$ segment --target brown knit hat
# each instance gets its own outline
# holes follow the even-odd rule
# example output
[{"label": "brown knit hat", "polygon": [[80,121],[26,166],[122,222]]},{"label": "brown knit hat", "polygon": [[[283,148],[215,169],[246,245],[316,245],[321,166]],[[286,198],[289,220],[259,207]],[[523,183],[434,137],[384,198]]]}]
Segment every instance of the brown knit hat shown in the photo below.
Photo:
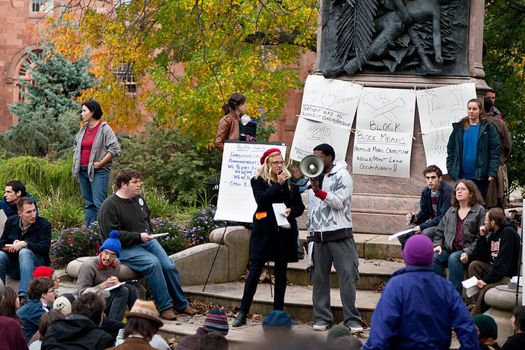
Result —
[{"label": "brown knit hat", "polygon": [[160,319],[158,310],[157,310],[153,301],[149,301],[137,299],[132,308],[130,312],[126,312],[125,315],[126,318],[134,317],[146,319],[152,321],[158,325],[158,327],[162,327],[163,323]]}]

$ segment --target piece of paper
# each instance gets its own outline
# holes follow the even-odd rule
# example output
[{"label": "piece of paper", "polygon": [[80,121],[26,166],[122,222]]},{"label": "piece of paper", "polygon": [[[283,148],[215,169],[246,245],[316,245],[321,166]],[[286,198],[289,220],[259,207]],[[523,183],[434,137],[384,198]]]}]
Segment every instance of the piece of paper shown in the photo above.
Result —
[{"label": "piece of paper", "polygon": [[402,235],[407,234],[413,231],[413,229],[412,228],[405,230],[401,231],[389,236],[388,239],[388,240],[392,240]]},{"label": "piece of paper", "polygon": [[284,213],[286,209],[286,207],[284,203],[272,203],[272,205],[275,216],[278,226],[285,228],[291,228],[291,226],[287,219],[287,218]]},{"label": "piece of paper", "polygon": [[156,238],[163,237],[169,235],[169,233],[165,232],[166,233],[162,233],[152,234],[150,235],[151,237]]},{"label": "piece of paper", "polygon": [[461,282],[463,286],[466,290],[466,293],[467,297],[471,297],[479,292],[480,289],[477,286],[478,279],[474,276]]},{"label": "piece of paper", "polygon": [[118,288],[127,282],[121,282],[117,284],[106,288],[103,290],[110,291],[114,289]]}]

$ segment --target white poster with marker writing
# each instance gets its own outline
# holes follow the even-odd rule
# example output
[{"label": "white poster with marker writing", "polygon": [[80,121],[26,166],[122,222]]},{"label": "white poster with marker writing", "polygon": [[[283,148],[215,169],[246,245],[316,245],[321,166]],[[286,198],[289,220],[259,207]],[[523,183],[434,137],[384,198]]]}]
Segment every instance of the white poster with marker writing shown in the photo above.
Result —
[{"label": "white poster with marker writing", "polygon": [[350,129],[341,128],[330,124],[322,123],[299,117],[294,136],[290,153],[290,158],[297,161],[301,161],[305,156],[313,154],[313,150],[318,144],[326,143],[330,145],[334,148],[336,156],[336,160],[345,160],[350,136]]},{"label": "white poster with marker writing", "polygon": [[416,94],[414,90],[393,89],[383,88],[370,88],[364,87],[362,91],[357,112],[357,116],[356,129],[362,130],[381,131],[388,132],[413,134],[415,111]]},{"label": "white poster with marker writing", "polygon": [[410,163],[412,143],[412,134],[367,130],[356,130],[354,141],[352,171],[357,174],[410,178]]},{"label": "white poster with marker writing", "polygon": [[345,81],[333,79],[326,79],[320,75],[311,75],[307,77],[304,89],[301,110],[301,117],[343,128],[350,129],[352,126],[362,89],[361,85]]},{"label": "white poster with marker writing", "polygon": [[225,141],[222,161],[220,182],[216,213],[214,219],[219,220],[251,223],[253,220],[253,215],[257,207],[253,194],[251,186],[251,180],[260,164],[260,158],[265,151],[271,148],[276,148],[280,149],[284,159],[286,154],[286,144],[277,144],[246,142],[231,142]]},{"label": "white poster with marker writing", "polygon": [[456,122],[467,115],[467,105],[468,101],[477,97],[474,83],[469,83],[465,84],[453,85],[431,89],[421,90],[416,94],[426,160],[428,165],[434,164],[438,166],[444,174],[447,174],[446,162],[447,152],[447,145],[449,137],[452,132],[452,123]]}]

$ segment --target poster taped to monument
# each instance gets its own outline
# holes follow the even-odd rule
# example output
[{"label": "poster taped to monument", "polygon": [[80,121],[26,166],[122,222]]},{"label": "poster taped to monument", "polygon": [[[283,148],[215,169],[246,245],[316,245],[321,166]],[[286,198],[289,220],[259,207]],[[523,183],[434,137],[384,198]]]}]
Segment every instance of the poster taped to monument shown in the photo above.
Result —
[{"label": "poster taped to monument", "polygon": [[447,144],[450,136],[452,132],[452,128],[443,128],[430,131],[422,135],[423,144],[425,152],[426,161],[428,165],[434,164],[438,166],[442,171],[445,175],[447,172],[446,162],[447,154]]},{"label": "poster taped to monument", "polygon": [[331,125],[314,121],[299,117],[294,136],[291,148],[290,158],[297,161],[301,161],[305,156],[313,154],[313,149],[318,145],[324,143],[328,143],[334,148],[336,156],[336,160],[345,160],[350,136],[350,129],[346,129]]},{"label": "poster taped to monument", "polygon": [[320,75],[311,75],[307,77],[304,89],[301,110],[301,116],[308,119],[348,129],[352,127],[362,88],[361,85],[345,81],[334,79],[326,79]]},{"label": "poster taped to monument", "polygon": [[271,148],[277,148],[281,150],[283,158],[285,158],[286,152],[286,145],[281,143],[276,144],[268,143],[240,142],[232,142],[226,141],[224,147],[221,170],[220,182],[216,213],[214,219],[219,220],[251,223],[253,220],[253,215],[257,207],[253,194],[251,186],[251,179],[255,174],[256,169],[260,166],[260,158],[265,151]]},{"label": "poster taped to monument", "polygon": [[362,91],[357,112],[357,116],[356,129],[363,130],[381,131],[399,133],[406,133],[413,134],[416,96],[414,90],[393,89],[383,88],[370,88],[364,87]]},{"label": "poster taped to monument", "polygon": [[476,91],[474,82],[465,84],[453,85],[430,89],[421,90],[417,91],[417,102],[421,128],[423,134],[439,129],[448,128],[452,128],[452,123],[456,122],[467,115],[467,104],[469,100],[477,98]]},{"label": "poster taped to monument", "polygon": [[428,165],[433,164],[437,165],[442,171],[444,175],[448,173],[446,166],[447,146],[450,134],[452,133],[452,123],[456,122],[467,115],[467,105],[468,101],[477,97],[474,83],[469,83],[465,84],[453,85],[433,89],[421,90],[417,92],[417,102],[426,160]]},{"label": "poster taped to monument", "polygon": [[412,143],[412,134],[404,133],[397,133],[366,130],[356,130],[354,142],[353,155],[352,172],[358,174],[410,178],[410,162]]}]

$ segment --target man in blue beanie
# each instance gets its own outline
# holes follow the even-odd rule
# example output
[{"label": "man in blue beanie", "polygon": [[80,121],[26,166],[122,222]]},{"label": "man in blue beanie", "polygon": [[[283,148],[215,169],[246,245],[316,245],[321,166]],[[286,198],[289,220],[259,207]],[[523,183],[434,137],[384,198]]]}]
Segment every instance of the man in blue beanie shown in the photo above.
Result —
[{"label": "man in blue beanie", "polygon": [[446,349],[450,348],[452,328],[454,330],[463,350],[470,349],[479,349],[476,329],[468,311],[460,296],[449,281],[434,273],[432,269],[433,257],[433,243],[426,235],[415,235],[408,239],[402,253],[406,267],[395,272],[387,284],[372,316],[370,335],[362,350],[381,349],[420,349],[431,350]]},{"label": "man in blue beanie", "polygon": [[121,250],[121,243],[117,237],[118,233],[114,230],[99,248],[100,254],[96,257],[83,262],[80,269],[77,281],[78,295],[83,294],[85,292],[97,292],[106,298],[106,307],[105,312],[109,320],[118,321],[122,321],[126,310],[126,306],[131,309],[137,298],[137,293],[133,284],[121,284],[118,278],[120,273],[121,265],[119,258]]}]

